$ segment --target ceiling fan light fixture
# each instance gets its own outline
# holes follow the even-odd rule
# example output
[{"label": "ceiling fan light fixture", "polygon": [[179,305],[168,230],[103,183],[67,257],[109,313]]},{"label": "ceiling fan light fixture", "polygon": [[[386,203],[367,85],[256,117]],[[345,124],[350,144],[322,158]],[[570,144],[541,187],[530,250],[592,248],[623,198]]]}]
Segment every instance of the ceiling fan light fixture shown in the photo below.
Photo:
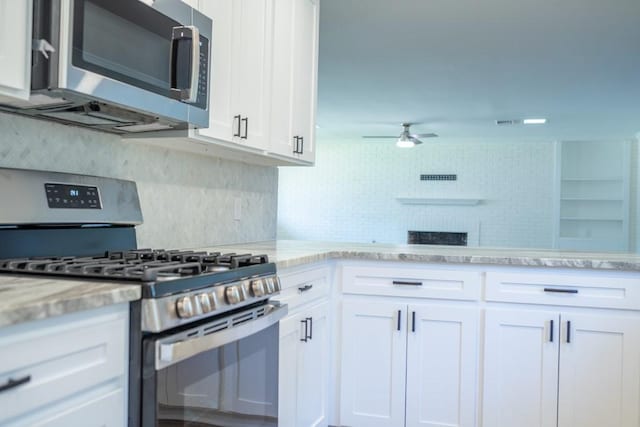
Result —
[{"label": "ceiling fan light fixture", "polygon": [[407,135],[403,133],[397,141],[396,146],[400,148],[411,148],[415,146],[416,145],[414,141],[407,136]]},{"label": "ceiling fan light fixture", "polygon": [[547,120],[546,118],[529,118],[523,120],[523,124],[528,125],[535,125],[546,124]]}]

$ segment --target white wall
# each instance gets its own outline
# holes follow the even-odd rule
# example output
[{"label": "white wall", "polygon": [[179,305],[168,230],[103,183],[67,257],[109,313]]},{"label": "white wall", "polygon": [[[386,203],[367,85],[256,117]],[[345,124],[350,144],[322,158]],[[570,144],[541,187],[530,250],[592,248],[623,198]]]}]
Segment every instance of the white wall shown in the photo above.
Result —
[{"label": "white wall", "polygon": [[[319,140],[316,168],[280,168],[278,218],[278,238],[365,242],[406,243],[408,230],[469,231],[470,245],[550,248],[552,243],[554,151],[552,142],[478,141],[435,141],[410,149],[397,149],[392,140],[380,142],[359,139],[339,141]],[[482,198],[482,203],[476,206],[411,206],[400,204],[395,198],[402,195]],[[420,174],[458,174],[458,180],[454,182],[419,181]]]},{"label": "white wall", "polygon": [[[129,179],[137,182],[145,224],[137,228],[140,247],[184,248],[226,243],[238,243],[274,239],[276,232],[277,181],[277,168],[249,165],[129,142],[115,135],[0,113],[0,167],[49,170]],[[233,220],[235,198],[241,198],[242,216],[240,221]]]}]

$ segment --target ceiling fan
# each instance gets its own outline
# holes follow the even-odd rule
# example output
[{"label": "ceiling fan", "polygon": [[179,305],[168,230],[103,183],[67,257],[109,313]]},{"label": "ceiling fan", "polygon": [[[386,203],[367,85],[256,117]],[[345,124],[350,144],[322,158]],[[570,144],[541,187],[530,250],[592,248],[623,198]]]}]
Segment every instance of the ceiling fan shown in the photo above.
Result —
[{"label": "ceiling fan", "polygon": [[363,136],[361,137],[367,139],[388,138],[397,139],[396,146],[403,148],[409,148],[422,143],[422,141],[418,138],[434,138],[439,136],[435,133],[415,134],[411,134],[410,130],[410,126],[416,123],[402,123],[403,130],[399,136],[383,136],[379,135],[373,136]]}]

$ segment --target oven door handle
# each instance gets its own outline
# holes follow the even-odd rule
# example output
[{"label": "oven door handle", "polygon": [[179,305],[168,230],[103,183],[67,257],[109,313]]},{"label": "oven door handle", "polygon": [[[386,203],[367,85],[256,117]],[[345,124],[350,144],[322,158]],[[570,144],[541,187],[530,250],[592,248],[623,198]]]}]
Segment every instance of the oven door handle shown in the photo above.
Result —
[{"label": "oven door handle", "polygon": [[217,348],[232,342],[240,340],[253,334],[261,331],[279,322],[288,312],[288,305],[275,302],[271,302],[269,305],[270,309],[269,313],[254,320],[239,324],[239,325],[207,335],[192,338],[171,343],[161,343],[166,339],[156,342],[156,355],[155,366],[156,370],[160,370],[201,353],[213,349]]}]

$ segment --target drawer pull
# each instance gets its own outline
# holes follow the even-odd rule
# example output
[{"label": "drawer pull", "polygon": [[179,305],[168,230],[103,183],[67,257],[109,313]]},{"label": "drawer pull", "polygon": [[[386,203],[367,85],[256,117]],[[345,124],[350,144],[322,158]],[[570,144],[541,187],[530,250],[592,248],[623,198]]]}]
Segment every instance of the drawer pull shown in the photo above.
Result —
[{"label": "drawer pull", "polygon": [[563,293],[574,294],[578,294],[579,291],[576,289],[571,289],[551,288],[544,288],[544,292],[557,293]]},{"label": "drawer pull", "polygon": [[549,341],[553,343],[554,339],[554,320],[551,320],[550,323],[550,337]]},{"label": "drawer pull", "polygon": [[424,284],[421,282],[401,281],[395,281],[394,279],[393,284],[393,285],[412,286],[421,286]]},{"label": "drawer pull", "polygon": [[10,378],[6,383],[0,386],[0,393],[17,387],[27,383],[31,381],[31,377],[32,376],[28,375],[24,377],[14,380]]},{"label": "drawer pull", "polygon": [[313,287],[313,285],[309,284],[311,285],[307,285],[298,288],[299,292],[305,292],[311,290]]}]

